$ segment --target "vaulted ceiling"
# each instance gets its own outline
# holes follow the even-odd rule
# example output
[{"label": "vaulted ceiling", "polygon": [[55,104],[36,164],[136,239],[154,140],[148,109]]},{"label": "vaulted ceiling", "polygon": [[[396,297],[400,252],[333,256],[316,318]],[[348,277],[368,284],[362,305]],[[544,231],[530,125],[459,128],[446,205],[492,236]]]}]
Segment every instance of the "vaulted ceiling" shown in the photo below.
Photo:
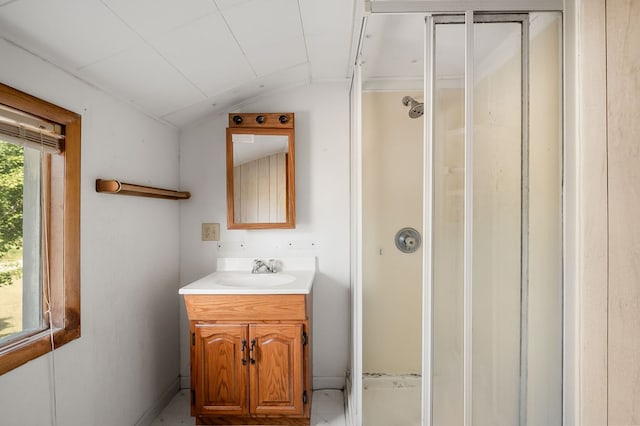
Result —
[{"label": "vaulted ceiling", "polygon": [[0,37],[34,54],[116,97],[132,104],[146,113],[179,127],[213,112],[226,112],[253,98],[305,83],[329,81],[348,81],[353,54],[354,36],[360,28],[355,15],[358,0],[0,0]]}]

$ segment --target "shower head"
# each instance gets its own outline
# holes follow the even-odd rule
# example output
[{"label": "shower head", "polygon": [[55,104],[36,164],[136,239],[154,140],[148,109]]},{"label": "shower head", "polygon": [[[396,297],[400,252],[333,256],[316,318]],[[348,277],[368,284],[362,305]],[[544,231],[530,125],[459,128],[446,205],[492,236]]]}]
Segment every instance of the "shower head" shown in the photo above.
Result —
[{"label": "shower head", "polygon": [[420,103],[411,97],[406,95],[402,100],[403,105],[410,107],[409,114],[409,118],[417,118],[423,115],[424,111],[424,103]]}]

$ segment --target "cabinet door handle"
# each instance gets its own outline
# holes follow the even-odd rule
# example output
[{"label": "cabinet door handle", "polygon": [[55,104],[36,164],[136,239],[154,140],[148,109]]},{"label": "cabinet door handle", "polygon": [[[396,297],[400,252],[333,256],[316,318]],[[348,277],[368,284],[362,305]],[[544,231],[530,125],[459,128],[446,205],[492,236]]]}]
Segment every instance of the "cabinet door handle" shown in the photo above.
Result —
[{"label": "cabinet door handle", "polygon": [[245,349],[247,345],[247,342],[244,338],[242,341],[241,353],[242,351],[242,365],[247,365],[247,361],[245,355]]},{"label": "cabinet door handle", "polygon": [[253,352],[255,348],[256,342],[255,338],[251,340],[250,353],[250,360],[251,364],[255,364],[256,362],[256,361],[253,356]]}]

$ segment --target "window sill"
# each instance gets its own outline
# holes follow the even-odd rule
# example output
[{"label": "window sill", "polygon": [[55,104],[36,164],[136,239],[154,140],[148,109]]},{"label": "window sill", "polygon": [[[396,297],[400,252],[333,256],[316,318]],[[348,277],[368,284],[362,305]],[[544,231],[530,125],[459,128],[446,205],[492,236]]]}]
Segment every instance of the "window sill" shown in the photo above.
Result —
[{"label": "window sill", "polygon": [[4,347],[0,348],[0,375],[28,362],[29,361],[52,351],[52,347],[56,349],[68,342],[80,337],[80,326],[75,327],[53,329],[53,346],[51,342],[52,338],[50,329],[38,331],[11,342],[8,342]]}]

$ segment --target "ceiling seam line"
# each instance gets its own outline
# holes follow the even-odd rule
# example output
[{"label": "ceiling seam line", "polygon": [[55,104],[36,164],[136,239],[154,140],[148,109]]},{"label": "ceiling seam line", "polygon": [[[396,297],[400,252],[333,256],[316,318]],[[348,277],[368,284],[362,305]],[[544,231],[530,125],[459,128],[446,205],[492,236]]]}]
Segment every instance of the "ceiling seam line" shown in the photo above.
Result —
[{"label": "ceiling seam line", "polygon": [[103,1],[105,0],[100,0],[100,3],[108,10],[128,28],[142,40],[142,42],[150,48],[164,60],[166,64],[176,71],[181,76],[195,89],[203,96],[204,100],[208,99],[208,95],[179,69],[170,61],[144,37],[110,7]]},{"label": "ceiling seam line", "polygon": [[311,84],[313,79],[312,72],[311,64],[309,56],[309,52],[307,42],[306,34],[304,24],[302,17],[302,13],[301,9],[300,0],[297,0],[298,16],[300,21],[300,25],[302,33],[303,42],[305,51],[306,63],[308,64],[307,69],[308,79]]},{"label": "ceiling seam line", "polygon": [[253,73],[255,78],[260,78],[257,72],[254,68],[246,53],[233,31],[225,16],[219,6],[216,0],[212,0],[219,14],[232,37],[236,43],[247,63]]}]

